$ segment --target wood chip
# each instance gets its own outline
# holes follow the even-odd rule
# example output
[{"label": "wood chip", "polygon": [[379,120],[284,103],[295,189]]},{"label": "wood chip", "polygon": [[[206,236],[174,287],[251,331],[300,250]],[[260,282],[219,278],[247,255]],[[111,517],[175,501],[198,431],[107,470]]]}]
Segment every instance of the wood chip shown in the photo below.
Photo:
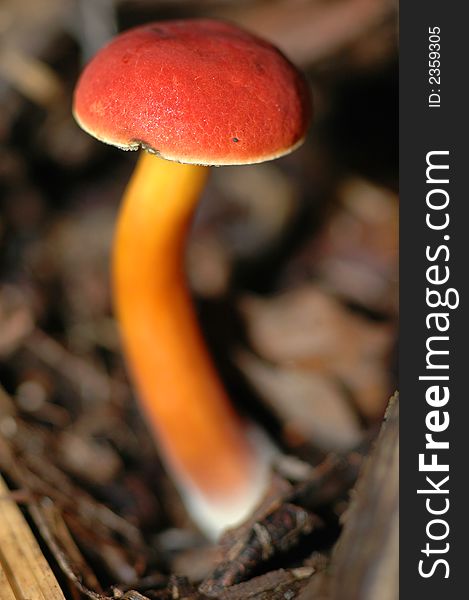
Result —
[{"label": "wood chip", "polygon": [[25,519],[14,501],[9,498],[9,491],[4,481],[0,477],[0,600],[64,600],[64,596]]},{"label": "wood chip", "polygon": [[360,600],[396,600],[399,596],[399,479],[399,401],[397,394],[391,399],[384,423],[374,449],[365,464],[355,489],[351,504],[345,516],[345,526],[339,542],[334,552],[331,568],[330,600],[340,600],[344,598],[360,598]]},{"label": "wood chip", "polygon": [[[227,548],[225,559],[217,565],[213,571],[202,583],[199,587],[199,591],[210,597],[217,597],[226,588],[242,582],[247,579],[251,573],[274,556],[287,551],[297,545],[302,537],[309,534],[314,530],[323,527],[323,523],[319,517],[300,507],[289,503],[285,503],[272,511],[261,520],[254,523],[248,531],[238,539],[233,541],[231,547]],[[226,532],[228,536],[232,537],[232,532]]]}]

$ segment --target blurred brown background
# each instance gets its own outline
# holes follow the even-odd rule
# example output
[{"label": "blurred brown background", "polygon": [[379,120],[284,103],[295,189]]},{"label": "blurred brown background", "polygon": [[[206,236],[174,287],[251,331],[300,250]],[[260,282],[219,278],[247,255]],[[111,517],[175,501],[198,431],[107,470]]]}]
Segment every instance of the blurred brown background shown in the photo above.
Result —
[{"label": "blurred brown background", "polygon": [[[68,524],[86,555],[98,561],[102,582],[134,581],[155,558],[143,551],[140,530],[154,536],[170,522],[182,527],[185,518],[160,470],[128,387],[110,304],[108,261],[114,221],[121,194],[138,156],[100,144],[80,130],[71,117],[72,89],[83,65],[116,32],[150,20],[204,16],[226,18],[272,41],[308,75],[312,88],[316,117],[305,145],[291,155],[266,165],[214,169],[194,225],[188,249],[188,271],[205,333],[233,400],[264,425],[286,452],[313,463],[324,453],[357,449],[374,435],[394,386],[397,309],[398,182],[397,139],[397,11],[394,0],[167,0],[4,0],[0,5],[0,376],[0,435],[3,439],[0,466],[12,485],[47,494],[69,510]],[[83,523],[70,502],[83,494],[84,503],[104,502],[130,525]],[[125,551],[116,544],[116,529],[126,540]]]}]

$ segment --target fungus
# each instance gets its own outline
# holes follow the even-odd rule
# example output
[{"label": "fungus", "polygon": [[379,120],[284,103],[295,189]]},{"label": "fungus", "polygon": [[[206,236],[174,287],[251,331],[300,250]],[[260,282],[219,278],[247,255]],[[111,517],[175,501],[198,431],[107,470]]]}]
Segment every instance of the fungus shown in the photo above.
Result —
[{"label": "fungus", "polygon": [[261,162],[285,155],[301,144],[310,119],[310,97],[306,82],[291,63],[270,44],[228,23],[205,19],[196,19],[147,24],[122,33],[104,47],[84,69],[74,95],[74,115],[80,126],[94,137],[125,150],[143,149],[137,167],[127,188],[118,220],[113,252],[113,290],[115,310],[127,363],[140,401],[167,468],[172,475],[193,518],[202,530],[212,536],[246,517],[265,491],[268,469],[267,451],[249,436],[249,428],[235,413],[217,376],[199,330],[184,273],[185,241],[195,208],[206,181],[209,165],[229,165]]}]

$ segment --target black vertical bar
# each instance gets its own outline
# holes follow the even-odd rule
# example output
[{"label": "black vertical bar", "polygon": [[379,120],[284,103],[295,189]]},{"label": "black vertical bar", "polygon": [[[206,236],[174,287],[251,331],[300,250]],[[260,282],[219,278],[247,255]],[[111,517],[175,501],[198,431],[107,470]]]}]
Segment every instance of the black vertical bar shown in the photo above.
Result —
[{"label": "black vertical bar", "polygon": [[[469,373],[467,306],[469,270],[469,187],[466,180],[469,176],[469,97],[468,90],[469,32],[468,7],[466,3],[430,0],[419,2],[408,0],[400,3],[400,179],[401,201],[401,342],[400,365],[401,415],[401,529],[400,533],[401,599],[450,600],[469,597],[468,543],[469,539],[469,385],[466,380]],[[434,442],[449,443],[449,448],[426,448],[428,434]],[[448,466],[449,471],[428,471],[432,459],[442,468]],[[427,180],[428,161],[450,168],[430,169]],[[430,354],[436,350],[450,351],[448,354]],[[419,457],[422,453],[423,468],[419,467]],[[450,398],[444,402],[445,387]],[[442,306],[446,299],[453,308]],[[429,47],[432,42],[440,46]]]}]

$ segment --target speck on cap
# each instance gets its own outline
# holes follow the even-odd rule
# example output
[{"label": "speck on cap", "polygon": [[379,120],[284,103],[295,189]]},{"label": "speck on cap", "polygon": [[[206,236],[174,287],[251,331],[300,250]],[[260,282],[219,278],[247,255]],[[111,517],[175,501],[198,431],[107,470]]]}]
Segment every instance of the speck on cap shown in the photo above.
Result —
[{"label": "speck on cap", "polygon": [[299,145],[304,137],[311,115],[311,101],[308,87],[303,77],[289,61],[272,45],[226,22],[202,19],[152,23],[129,30],[118,36],[100,51],[84,70],[75,91],[74,114],[81,127],[98,139],[124,149],[136,149],[141,146],[167,159],[188,163],[211,165],[255,163],[275,158],[287,153]]}]

